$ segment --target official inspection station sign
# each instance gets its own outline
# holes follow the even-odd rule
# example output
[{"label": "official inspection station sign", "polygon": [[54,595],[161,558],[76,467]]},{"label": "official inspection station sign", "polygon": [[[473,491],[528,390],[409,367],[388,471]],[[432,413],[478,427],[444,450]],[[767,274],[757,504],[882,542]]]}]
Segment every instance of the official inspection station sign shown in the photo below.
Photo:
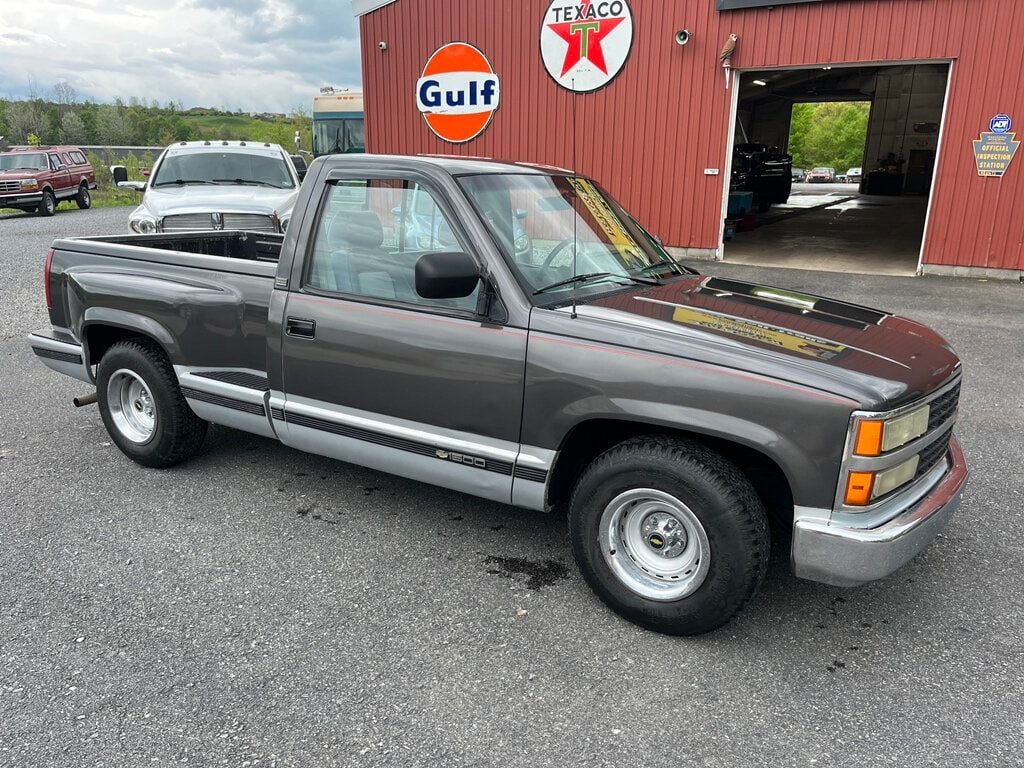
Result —
[{"label": "official inspection station sign", "polygon": [[541,26],[540,39],[541,54],[547,72],[561,87],[580,93],[595,91],[610,83],[622,69],[629,55],[633,41],[633,15],[627,0],[554,0],[548,7]]},{"label": "official inspection station sign", "polygon": [[1009,116],[1001,114],[994,117],[990,122],[991,132],[981,132],[979,140],[973,141],[973,145],[978,173],[980,177],[990,177],[1001,178],[1007,171],[1019,147],[1021,142],[1015,140],[1015,133],[1011,132],[1012,122]]}]

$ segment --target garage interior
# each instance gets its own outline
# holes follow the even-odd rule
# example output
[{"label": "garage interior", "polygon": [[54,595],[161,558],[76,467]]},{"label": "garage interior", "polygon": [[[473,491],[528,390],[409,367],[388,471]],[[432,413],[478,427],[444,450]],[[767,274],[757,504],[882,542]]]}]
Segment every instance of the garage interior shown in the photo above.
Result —
[{"label": "garage interior", "polygon": [[[829,67],[743,72],[738,79],[735,144],[758,142],[788,152],[793,105],[806,102],[870,101],[861,183],[811,184],[794,181],[789,200],[760,213],[755,210],[727,225],[729,239],[724,240],[724,259],[733,263],[874,274],[915,275],[921,250],[949,74],[948,63],[914,65]],[[836,168],[837,174],[845,174],[847,168]]]}]

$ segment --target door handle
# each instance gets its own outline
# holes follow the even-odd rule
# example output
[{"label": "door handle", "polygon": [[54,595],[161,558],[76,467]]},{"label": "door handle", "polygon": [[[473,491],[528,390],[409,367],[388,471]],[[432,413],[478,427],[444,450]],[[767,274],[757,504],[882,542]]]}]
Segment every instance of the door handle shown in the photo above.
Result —
[{"label": "door handle", "polygon": [[316,325],[315,320],[291,317],[287,317],[285,330],[286,334],[295,337],[312,339],[315,338],[315,329]]}]

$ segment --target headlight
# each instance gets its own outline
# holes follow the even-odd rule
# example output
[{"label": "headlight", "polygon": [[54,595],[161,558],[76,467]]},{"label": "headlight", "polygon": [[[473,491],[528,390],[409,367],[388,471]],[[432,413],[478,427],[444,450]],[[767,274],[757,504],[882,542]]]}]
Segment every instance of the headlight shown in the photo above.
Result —
[{"label": "headlight", "polygon": [[24,179],[20,181],[22,190],[30,190],[38,188],[38,180],[33,178],[29,179]]},{"label": "headlight", "polygon": [[928,430],[930,406],[926,405],[909,413],[887,420],[863,420],[858,425],[854,453],[860,456],[877,456],[900,447],[921,436]]},{"label": "headlight", "polygon": [[133,231],[143,234],[155,234],[159,229],[156,220],[148,217],[135,218],[130,220],[130,226]]},{"label": "headlight", "polygon": [[847,479],[847,484],[844,502],[850,506],[866,506],[875,499],[884,496],[914,479],[920,462],[920,456],[916,455],[896,466],[879,472],[850,472]]}]

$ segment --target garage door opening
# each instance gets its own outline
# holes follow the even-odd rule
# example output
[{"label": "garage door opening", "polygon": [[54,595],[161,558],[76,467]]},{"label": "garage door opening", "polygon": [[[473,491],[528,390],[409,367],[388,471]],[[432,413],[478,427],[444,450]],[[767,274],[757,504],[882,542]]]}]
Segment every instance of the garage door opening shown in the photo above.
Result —
[{"label": "garage door opening", "polygon": [[730,179],[724,203],[723,252],[725,261],[769,266],[910,276],[918,272],[947,89],[948,63],[911,65],[859,66],[744,72],[738,77]]}]

